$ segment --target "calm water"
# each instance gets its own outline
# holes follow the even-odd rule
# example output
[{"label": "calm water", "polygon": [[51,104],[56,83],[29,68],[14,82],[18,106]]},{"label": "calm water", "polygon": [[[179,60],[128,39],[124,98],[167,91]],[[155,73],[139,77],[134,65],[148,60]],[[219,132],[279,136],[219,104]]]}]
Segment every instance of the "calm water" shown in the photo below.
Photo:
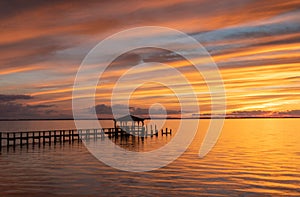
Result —
[{"label": "calm water", "polygon": [[[0,158],[0,196],[35,196],[49,195],[74,196],[78,195],[97,196],[155,196],[159,195],[170,196],[182,196],[201,195],[222,196],[226,195],[237,196],[245,195],[252,196],[280,196],[284,195],[293,196],[300,196],[300,132],[299,119],[230,119],[225,121],[224,128],[217,144],[205,158],[201,159],[197,156],[199,148],[209,120],[201,120],[197,136],[185,154],[169,165],[158,170],[142,173],[134,173],[119,171],[105,165],[93,157],[86,149],[82,143],[78,143],[41,147],[18,148],[14,151],[11,149],[2,151]],[[33,121],[19,122],[0,122],[0,130],[34,130],[71,128],[75,125],[70,121]],[[134,151],[146,151],[157,148],[168,142],[171,136],[160,136],[156,138],[149,138],[143,143],[130,143],[130,149]],[[180,120],[168,120],[165,126],[176,129]],[[109,126],[111,123],[107,121],[103,123]],[[181,120],[185,122],[194,120]]]}]

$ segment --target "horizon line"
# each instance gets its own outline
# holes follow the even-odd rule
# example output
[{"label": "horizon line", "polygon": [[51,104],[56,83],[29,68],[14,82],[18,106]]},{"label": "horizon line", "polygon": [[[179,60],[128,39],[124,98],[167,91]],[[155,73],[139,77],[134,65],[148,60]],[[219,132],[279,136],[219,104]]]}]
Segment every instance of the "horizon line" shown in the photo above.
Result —
[{"label": "horizon line", "polygon": [[[187,119],[287,119],[296,118],[300,118],[300,116],[290,117],[274,117],[271,116],[267,117],[200,117],[194,118],[190,117],[186,118],[178,118],[174,117],[162,118],[145,118],[145,120],[149,120],[151,119],[156,120],[167,119],[171,120]],[[44,119],[40,118],[38,119],[0,119],[0,121],[43,121],[47,120],[51,121],[60,120],[75,120],[74,118],[54,118]],[[114,120],[114,118],[99,118],[95,119],[89,118],[84,118],[80,119],[76,119],[79,120]]]}]

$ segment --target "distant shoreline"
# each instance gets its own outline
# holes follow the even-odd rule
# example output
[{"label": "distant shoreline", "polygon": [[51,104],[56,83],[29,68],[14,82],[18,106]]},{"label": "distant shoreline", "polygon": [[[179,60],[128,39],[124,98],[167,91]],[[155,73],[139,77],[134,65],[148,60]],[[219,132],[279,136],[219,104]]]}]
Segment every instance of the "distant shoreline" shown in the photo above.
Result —
[{"label": "distant shoreline", "polygon": [[[300,116],[298,117],[224,117],[224,119],[295,119],[300,118]],[[65,119],[0,119],[0,121],[56,121],[71,120],[75,120],[71,118],[67,118]],[[170,117],[165,119],[172,120],[176,120],[185,119],[189,120],[198,119],[223,119],[223,117],[216,117],[212,118],[208,117],[194,118],[174,118]],[[114,120],[111,118],[100,118],[98,119],[77,119],[80,120]],[[154,120],[159,120],[164,118],[152,118]],[[150,118],[146,118],[144,119],[149,120]]]}]

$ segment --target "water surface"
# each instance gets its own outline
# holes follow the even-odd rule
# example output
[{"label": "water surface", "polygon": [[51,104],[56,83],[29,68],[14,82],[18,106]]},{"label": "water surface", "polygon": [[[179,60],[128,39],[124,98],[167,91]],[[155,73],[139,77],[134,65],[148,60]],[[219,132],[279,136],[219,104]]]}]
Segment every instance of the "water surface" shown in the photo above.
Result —
[{"label": "water surface", "polygon": [[[172,163],[165,167],[155,171],[140,173],[123,172],[107,166],[96,159],[89,153],[82,143],[76,141],[72,144],[66,143],[53,146],[21,148],[2,150],[0,157],[0,172],[1,176],[0,187],[0,196],[15,196],[68,195],[77,196],[81,195],[114,196],[150,196],[157,195],[180,196],[201,195],[222,196],[226,195],[237,196],[243,195],[258,196],[280,196],[284,195],[293,196],[300,196],[300,146],[299,119],[227,119],[218,142],[209,154],[203,159],[198,158],[198,150],[210,120],[201,120],[197,135],[190,147],[184,154]],[[17,130],[68,129],[75,126],[72,121],[31,121],[5,122],[1,121],[0,130],[12,131]],[[148,151],[159,147],[167,143],[171,136],[160,136],[156,138],[148,138],[142,143],[131,143],[130,151]],[[180,120],[168,120],[165,125],[170,128],[177,129]],[[103,124],[110,125],[109,121]],[[185,122],[194,120],[181,120]]]}]

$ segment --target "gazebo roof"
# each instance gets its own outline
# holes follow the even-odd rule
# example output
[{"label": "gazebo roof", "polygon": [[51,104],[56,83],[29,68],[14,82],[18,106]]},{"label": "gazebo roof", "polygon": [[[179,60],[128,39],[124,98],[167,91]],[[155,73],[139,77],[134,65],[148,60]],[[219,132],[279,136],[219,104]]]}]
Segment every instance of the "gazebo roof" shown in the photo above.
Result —
[{"label": "gazebo roof", "polygon": [[123,122],[130,121],[138,122],[141,121],[142,122],[146,119],[132,115],[128,115],[121,117],[113,120],[118,121],[125,121]]}]

